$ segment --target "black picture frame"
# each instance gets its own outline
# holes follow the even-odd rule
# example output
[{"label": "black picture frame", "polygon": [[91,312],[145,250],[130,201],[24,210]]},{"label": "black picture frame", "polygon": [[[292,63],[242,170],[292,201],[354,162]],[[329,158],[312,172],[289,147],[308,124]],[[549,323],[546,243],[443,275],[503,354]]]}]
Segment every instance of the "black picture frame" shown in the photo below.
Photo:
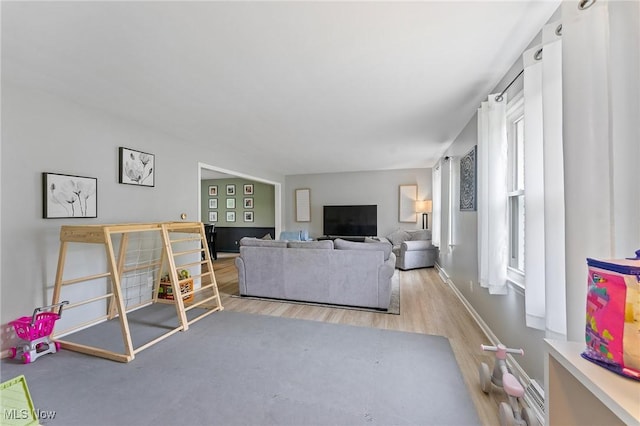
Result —
[{"label": "black picture frame", "polygon": [[151,187],[155,187],[155,176],[156,172],[155,155],[129,148],[123,147],[119,147],[119,183],[140,186]]},{"label": "black picture frame", "polygon": [[43,192],[43,219],[49,219],[78,218],[97,218],[97,178],[46,172],[42,172]]}]

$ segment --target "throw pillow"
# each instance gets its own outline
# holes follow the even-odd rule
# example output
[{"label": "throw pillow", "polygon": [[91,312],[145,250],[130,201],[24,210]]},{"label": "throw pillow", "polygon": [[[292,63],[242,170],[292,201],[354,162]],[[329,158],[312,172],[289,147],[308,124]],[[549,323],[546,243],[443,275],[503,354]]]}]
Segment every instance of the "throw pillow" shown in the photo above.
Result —
[{"label": "throw pillow", "polygon": [[271,234],[269,233],[265,234],[262,238],[262,240],[272,240]]},{"label": "throw pillow", "polygon": [[301,235],[300,231],[282,231],[280,235],[279,240],[300,241],[301,239]]},{"label": "throw pillow", "polygon": [[401,244],[402,242],[407,241],[411,239],[411,235],[407,231],[400,229],[398,229],[386,237],[392,242],[393,246],[397,246]]}]

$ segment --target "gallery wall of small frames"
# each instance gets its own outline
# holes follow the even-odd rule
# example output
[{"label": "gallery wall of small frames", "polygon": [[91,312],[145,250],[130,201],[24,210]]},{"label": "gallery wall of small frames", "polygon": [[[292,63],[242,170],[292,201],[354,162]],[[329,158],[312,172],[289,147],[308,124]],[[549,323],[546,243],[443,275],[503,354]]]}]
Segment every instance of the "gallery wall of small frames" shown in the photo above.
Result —
[{"label": "gallery wall of small frames", "polygon": [[240,185],[233,183],[219,185],[208,185],[208,222],[214,224],[222,220],[230,223],[239,222],[254,222],[254,184],[247,183]]}]

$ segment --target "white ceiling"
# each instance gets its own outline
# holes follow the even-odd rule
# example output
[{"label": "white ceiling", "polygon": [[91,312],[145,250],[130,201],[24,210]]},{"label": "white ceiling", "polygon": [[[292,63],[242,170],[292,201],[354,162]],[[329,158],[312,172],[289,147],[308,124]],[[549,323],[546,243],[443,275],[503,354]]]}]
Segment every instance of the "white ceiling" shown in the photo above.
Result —
[{"label": "white ceiling", "polygon": [[35,86],[140,123],[197,145],[233,144],[241,156],[267,161],[283,175],[312,173],[430,167],[469,121],[481,101],[493,89],[558,6],[560,1],[504,1],[350,2],[266,1],[186,2],[2,2],[2,81]]}]

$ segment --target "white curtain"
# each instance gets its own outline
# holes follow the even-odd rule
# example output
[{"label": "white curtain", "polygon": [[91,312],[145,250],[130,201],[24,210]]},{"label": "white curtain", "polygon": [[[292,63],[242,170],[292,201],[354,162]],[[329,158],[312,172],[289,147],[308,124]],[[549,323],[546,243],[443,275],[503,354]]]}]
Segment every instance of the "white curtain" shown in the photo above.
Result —
[{"label": "white curtain", "polygon": [[566,310],[564,232],[564,176],[562,134],[562,52],[561,37],[558,33],[560,21],[543,27],[543,44],[528,50],[523,54],[524,74],[525,154],[524,159],[525,181],[525,304],[527,326],[546,331],[546,337],[557,338],[566,338]]},{"label": "white curtain", "polygon": [[440,247],[441,235],[441,208],[442,202],[441,179],[442,163],[440,159],[432,168],[432,244],[437,247]]},{"label": "white curtain", "polygon": [[478,157],[477,161],[478,175],[478,273],[481,286],[489,289],[490,294],[507,294],[508,239],[507,194],[507,161],[506,94],[501,102],[496,101],[496,94],[491,94],[487,101],[482,103],[478,111]]},{"label": "white curtain", "polygon": [[455,244],[455,220],[456,216],[455,212],[457,211],[456,202],[459,196],[457,191],[456,182],[459,182],[459,178],[457,175],[458,167],[457,162],[455,157],[449,157],[447,162],[448,166],[448,209],[447,232],[447,251],[451,252]]},{"label": "white curtain", "polygon": [[578,340],[584,336],[584,301],[586,297],[585,273],[585,257],[606,259],[630,257],[640,241],[640,194],[637,177],[640,158],[640,4],[636,1],[598,1],[589,8],[580,11],[575,2],[563,2],[561,7],[563,26],[563,90],[566,241],[567,333],[568,340]]}]

